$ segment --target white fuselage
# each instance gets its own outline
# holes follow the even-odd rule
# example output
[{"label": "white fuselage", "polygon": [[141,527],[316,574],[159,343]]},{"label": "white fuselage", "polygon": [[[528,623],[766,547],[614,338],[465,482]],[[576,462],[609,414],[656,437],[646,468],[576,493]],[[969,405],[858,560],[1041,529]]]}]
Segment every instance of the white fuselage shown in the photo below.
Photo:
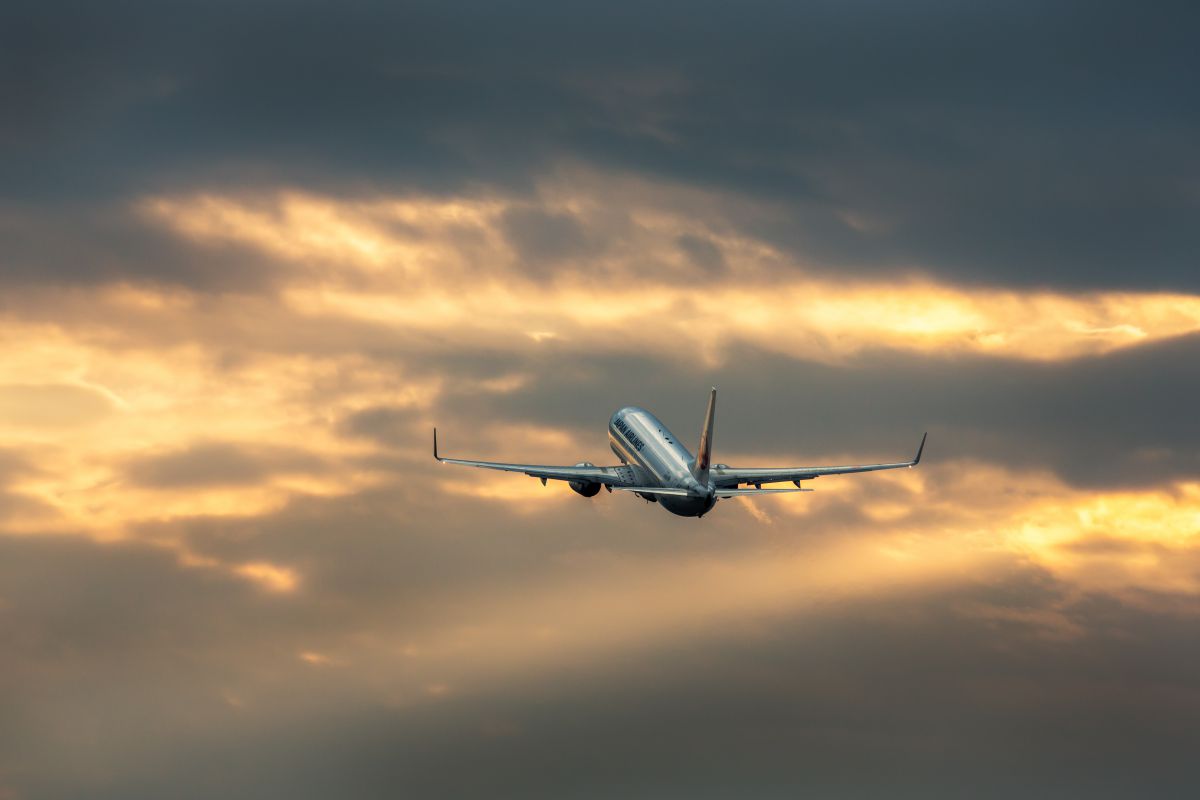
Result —
[{"label": "white fuselage", "polygon": [[608,428],[610,448],[624,464],[637,468],[641,473],[646,486],[685,489],[690,496],[640,495],[649,500],[657,500],[667,511],[682,516],[700,516],[712,508],[716,501],[712,485],[702,485],[693,475],[692,468],[695,458],[653,414],[639,407],[626,406],[612,414]]}]

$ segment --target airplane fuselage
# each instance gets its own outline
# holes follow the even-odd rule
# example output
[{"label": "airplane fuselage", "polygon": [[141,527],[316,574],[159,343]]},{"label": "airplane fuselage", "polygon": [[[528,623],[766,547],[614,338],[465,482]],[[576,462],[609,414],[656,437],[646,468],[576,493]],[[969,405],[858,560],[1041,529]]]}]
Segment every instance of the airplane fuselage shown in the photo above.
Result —
[{"label": "airplane fuselage", "polygon": [[701,516],[709,511],[716,503],[715,491],[711,485],[703,485],[693,476],[692,467],[695,458],[659,419],[647,410],[634,406],[626,406],[612,414],[608,428],[610,448],[623,463],[640,471],[643,485],[683,489],[689,491],[689,496],[642,495],[645,499],[659,502],[665,510],[680,516]]}]

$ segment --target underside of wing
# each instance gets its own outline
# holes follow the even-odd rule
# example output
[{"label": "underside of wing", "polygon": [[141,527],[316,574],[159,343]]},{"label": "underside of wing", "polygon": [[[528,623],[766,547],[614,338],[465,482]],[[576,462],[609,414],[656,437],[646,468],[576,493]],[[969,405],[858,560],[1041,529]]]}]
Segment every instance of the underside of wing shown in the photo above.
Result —
[{"label": "underside of wing", "polygon": [[623,486],[613,486],[614,489],[641,494],[688,497],[693,495],[685,489],[670,487]]},{"label": "underside of wing", "polygon": [[743,484],[758,486],[765,483],[786,482],[793,482],[799,487],[801,481],[814,479],[824,475],[846,474],[902,468],[916,466],[920,461],[927,434],[922,439],[915,457],[909,461],[863,465],[769,468],[735,468],[722,465],[714,466],[709,474],[712,484],[719,489],[736,487]]},{"label": "underside of wing", "polygon": [[543,480],[558,480],[582,483],[591,483],[604,485],[614,488],[637,485],[645,481],[635,468],[623,465],[599,467],[588,463],[576,465],[542,465],[484,461],[441,457],[438,452],[436,429],[434,429],[434,459],[442,463],[511,472],[521,473]]},{"label": "underside of wing", "polygon": [[751,496],[767,494],[799,492],[808,492],[814,490],[805,488],[793,488],[743,489],[732,488],[730,489],[722,489],[718,488],[715,493],[716,497],[724,499],[739,496]]}]

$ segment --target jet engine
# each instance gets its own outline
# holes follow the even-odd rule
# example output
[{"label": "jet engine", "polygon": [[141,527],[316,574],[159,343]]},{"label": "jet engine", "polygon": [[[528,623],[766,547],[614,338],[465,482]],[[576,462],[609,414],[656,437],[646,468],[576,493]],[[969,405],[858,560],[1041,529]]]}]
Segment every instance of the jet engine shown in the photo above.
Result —
[{"label": "jet engine", "polygon": [[[580,495],[589,498],[595,496],[600,490],[602,484],[589,481],[569,481],[569,485],[571,489]],[[590,462],[585,462],[576,463],[575,467],[594,467],[595,465]]]}]

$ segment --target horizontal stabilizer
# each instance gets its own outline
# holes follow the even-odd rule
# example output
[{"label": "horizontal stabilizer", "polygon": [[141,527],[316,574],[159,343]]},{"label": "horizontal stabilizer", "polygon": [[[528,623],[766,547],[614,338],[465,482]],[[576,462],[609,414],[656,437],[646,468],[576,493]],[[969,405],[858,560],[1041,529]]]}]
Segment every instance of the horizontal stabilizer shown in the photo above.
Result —
[{"label": "horizontal stabilizer", "polygon": [[773,488],[769,489],[716,489],[716,496],[719,498],[727,498],[737,496],[749,496],[773,493],[808,492],[814,491],[813,489],[805,488]]},{"label": "horizontal stabilizer", "polygon": [[614,490],[627,491],[642,494],[681,496],[685,497],[693,495],[685,489],[673,488],[649,487],[639,487],[613,486]]}]

